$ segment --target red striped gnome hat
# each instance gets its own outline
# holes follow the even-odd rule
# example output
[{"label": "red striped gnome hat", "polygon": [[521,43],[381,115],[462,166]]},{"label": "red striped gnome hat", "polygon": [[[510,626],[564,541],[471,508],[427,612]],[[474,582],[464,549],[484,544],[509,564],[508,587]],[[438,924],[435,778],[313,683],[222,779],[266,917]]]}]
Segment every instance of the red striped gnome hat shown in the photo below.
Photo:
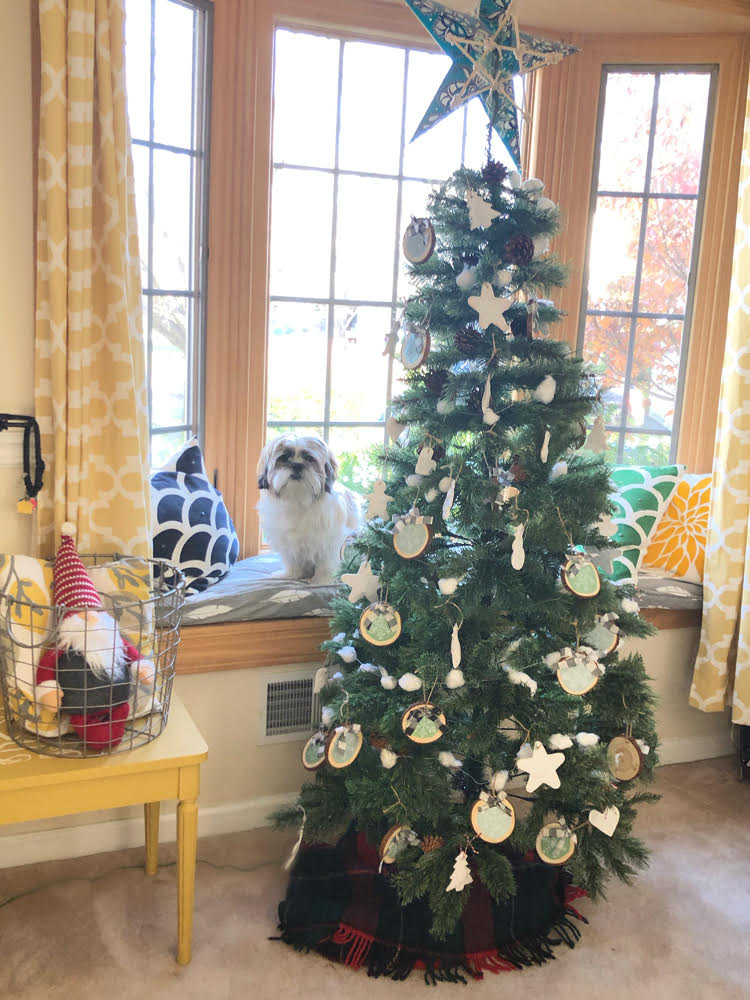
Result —
[{"label": "red striped gnome hat", "polygon": [[72,609],[65,615],[74,613],[82,608],[100,609],[104,606],[77,551],[75,543],[75,525],[66,521],[62,526],[62,536],[55,560],[53,582],[55,603]]}]

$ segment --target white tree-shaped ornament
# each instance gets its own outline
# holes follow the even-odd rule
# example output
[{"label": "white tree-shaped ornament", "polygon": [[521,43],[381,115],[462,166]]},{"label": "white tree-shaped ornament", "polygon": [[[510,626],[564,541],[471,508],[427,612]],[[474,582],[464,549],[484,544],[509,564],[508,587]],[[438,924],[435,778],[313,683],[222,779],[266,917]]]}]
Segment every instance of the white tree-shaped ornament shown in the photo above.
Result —
[{"label": "white tree-shaped ornament", "polygon": [[465,850],[459,852],[456,858],[450,882],[446,888],[446,892],[451,891],[459,892],[474,881],[469,868],[467,854]]}]

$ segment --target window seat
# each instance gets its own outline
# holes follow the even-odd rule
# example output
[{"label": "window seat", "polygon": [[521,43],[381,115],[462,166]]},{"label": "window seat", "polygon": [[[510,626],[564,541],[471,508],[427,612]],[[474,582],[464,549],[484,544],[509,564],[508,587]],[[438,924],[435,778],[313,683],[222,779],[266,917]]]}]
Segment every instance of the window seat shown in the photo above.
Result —
[{"label": "window seat", "polygon": [[[321,660],[320,643],[329,637],[328,620],[330,599],[339,589],[335,586],[320,586],[273,575],[280,571],[279,557],[273,554],[263,554],[237,562],[228,575],[205,591],[186,597],[176,668],[182,674],[311,662]],[[649,573],[640,574],[638,592],[642,616],[661,630],[699,626],[702,606],[702,585]]]}]

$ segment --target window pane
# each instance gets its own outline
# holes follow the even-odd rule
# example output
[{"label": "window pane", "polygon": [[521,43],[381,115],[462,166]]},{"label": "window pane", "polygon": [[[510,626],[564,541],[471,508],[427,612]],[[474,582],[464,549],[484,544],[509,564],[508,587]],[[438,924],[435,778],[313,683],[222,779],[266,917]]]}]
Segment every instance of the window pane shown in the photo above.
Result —
[{"label": "window pane", "polygon": [[582,353],[585,360],[590,362],[597,374],[605,406],[604,413],[606,424],[619,424],[622,419],[622,407],[627,366],[628,348],[631,320],[626,317],[588,316]]},{"label": "window pane", "polygon": [[398,247],[399,255],[399,272],[398,293],[399,299],[406,299],[412,290],[407,270],[408,264],[403,254],[402,237],[413,215],[416,218],[428,216],[427,204],[431,192],[440,185],[414,181],[405,181],[402,186],[401,219],[399,229],[400,238]]},{"label": "window pane", "polygon": [[632,308],[643,200],[635,198],[619,198],[599,197],[596,204],[589,255],[588,309],[628,310]]},{"label": "window pane", "polygon": [[[324,167],[333,167],[335,156],[336,124],[340,42],[336,39],[278,29],[275,35],[273,158],[275,162]],[[306,100],[305,81],[314,80],[315,100]]]},{"label": "window pane", "polygon": [[624,450],[622,464],[635,465],[659,465],[669,463],[670,459],[671,438],[668,436],[641,434],[626,434],[624,440]]},{"label": "window pane", "polygon": [[154,205],[153,256],[153,287],[173,290],[192,290],[191,238],[192,199],[191,158],[185,154],[156,149],[153,152],[153,193]]},{"label": "window pane", "polygon": [[398,174],[403,101],[404,49],[366,42],[344,42],[344,50],[341,101],[341,129],[339,147],[339,164],[341,168],[368,172]]},{"label": "window pane", "polygon": [[273,178],[272,203],[270,290],[272,295],[293,295],[300,298],[311,297],[328,298],[330,291],[330,260],[333,178],[331,174],[285,168],[275,170]]},{"label": "window pane", "polygon": [[700,178],[709,93],[711,78],[709,73],[678,73],[661,75],[650,190],[656,192],[687,193],[697,193]]},{"label": "window pane", "polygon": [[343,176],[339,180],[336,245],[335,298],[390,301],[393,295],[394,261],[396,229],[397,182],[372,178]]},{"label": "window pane", "polygon": [[179,3],[157,0],[155,16],[154,117],[154,141],[167,145],[192,147],[193,101],[193,40],[195,15],[191,9]]},{"label": "window pane", "polygon": [[149,140],[150,112],[151,0],[127,0],[126,7],[126,82],[128,113],[132,138]]},{"label": "window pane", "polygon": [[303,303],[272,302],[270,312],[268,350],[268,420],[322,420],[324,415],[327,342],[327,306]]},{"label": "window pane", "polygon": [[648,208],[647,225],[639,299],[639,312],[684,313],[685,309],[697,204],[696,200],[651,199]]},{"label": "window pane", "polygon": [[141,262],[141,280],[143,288],[150,288],[153,284],[148,269],[149,235],[149,148],[133,144],[132,151],[134,174],[134,181],[139,247]]},{"label": "window pane", "polygon": [[383,356],[385,341],[391,325],[391,307],[378,308],[350,306],[338,306],[334,311],[334,338],[332,359],[331,414],[332,421],[384,421],[388,366],[388,358]]},{"label": "window pane", "polygon": [[151,374],[152,406],[152,425],[156,427],[167,427],[186,423],[188,418],[187,406],[188,400],[188,315],[189,301],[185,297],[154,295],[152,302]]},{"label": "window pane", "polygon": [[361,494],[365,494],[369,492],[374,481],[383,472],[376,456],[378,449],[382,449],[384,440],[382,428],[342,428],[332,427],[329,436],[329,445],[340,462],[339,479],[343,484]]},{"label": "window pane", "polygon": [[654,75],[647,73],[611,73],[607,75],[604,115],[600,151],[598,190],[627,191],[643,191],[644,187],[654,87]]},{"label": "window pane", "polygon": [[431,178],[447,177],[457,168],[460,156],[463,126],[463,111],[455,111],[437,125],[414,141],[410,141],[437,89],[451,65],[451,59],[441,53],[411,51],[409,55],[406,112],[406,141],[403,172],[405,176]]},{"label": "window pane", "polygon": [[681,322],[642,319],[637,321],[633,355],[628,420],[628,425],[672,431],[678,378],[683,327]]},{"label": "window pane", "polygon": [[188,439],[188,432],[184,431],[177,431],[163,434],[153,433],[151,441],[151,464],[152,468],[157,469],[163,466],[167,461]]}]

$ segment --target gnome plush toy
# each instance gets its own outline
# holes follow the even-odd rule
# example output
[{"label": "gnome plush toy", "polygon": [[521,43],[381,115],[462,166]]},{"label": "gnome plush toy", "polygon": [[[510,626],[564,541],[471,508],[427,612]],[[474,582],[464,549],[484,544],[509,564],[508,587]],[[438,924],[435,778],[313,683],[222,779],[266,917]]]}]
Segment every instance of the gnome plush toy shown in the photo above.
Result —
[{"label": "gnome plush toy", "polygon": [[73,525],[66,522],[62,527],[62,536],[54,567],[53,586],[55,605],[66,608],[56,634],[56,646],[45,651],[40,660],[37,675],[37,684],[56,679],[62,691],[61,709],[69,715],[72,727],[89,749],[101,751],[116,747],[122,740],[128,715],[131,686],[139,678],[153,680],[154,668],[152,663],[141,658],[137,649],[122,636],[114,618],[103,609],[102,602],[76,549]]}]

